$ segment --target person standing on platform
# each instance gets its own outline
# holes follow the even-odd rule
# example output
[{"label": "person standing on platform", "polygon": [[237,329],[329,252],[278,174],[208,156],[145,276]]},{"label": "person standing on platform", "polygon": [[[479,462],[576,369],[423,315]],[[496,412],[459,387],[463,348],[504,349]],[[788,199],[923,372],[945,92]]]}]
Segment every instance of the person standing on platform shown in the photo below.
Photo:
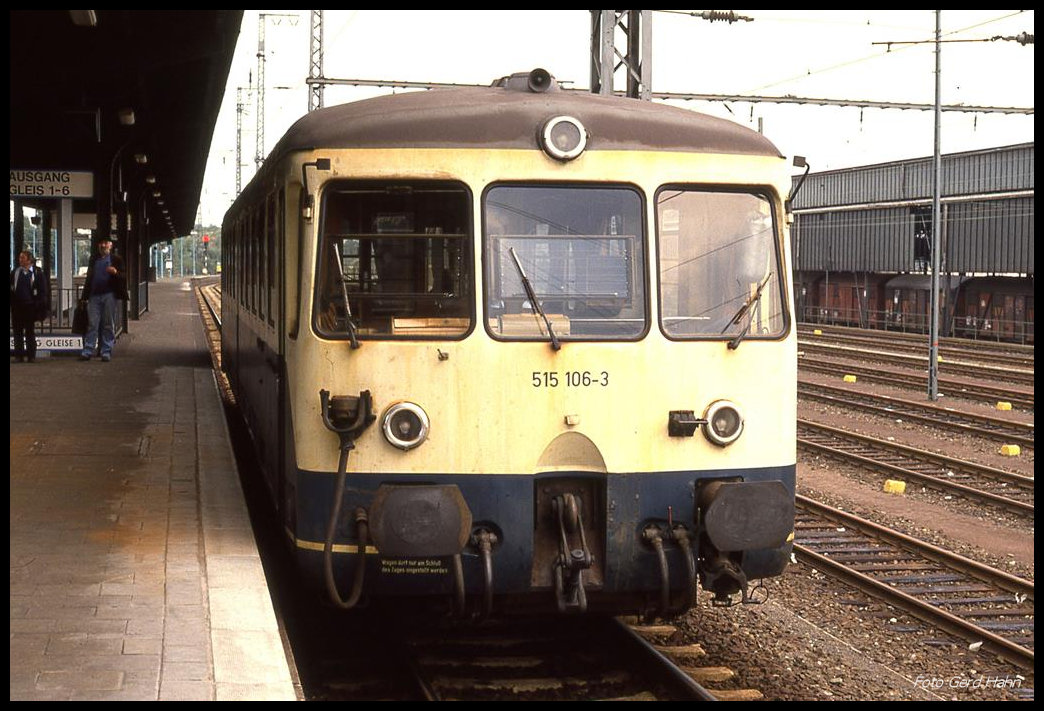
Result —
[{"label": "person standing on platform", "polygon": [[128,299],[126,275],[122,258],[112,252],[112,240],[103,236],[97,243],[97,254],[92,257],[89,263],[81,299],[87,302],[88,320],[88,328],[85,335],[80,360],[87,361],[92,357],[100,342],[100,355],[103,362],[110,362],[115,341],[115,322],[117,314],[117,300],[124,300]]},{"label": "person standing on platform", "polygon": [[14,342],[15,356],[18,362],[24,362],[27,356],[29,363],[35,362],[37,346],[35,330],[35,321],[42,321],[47,318],[49,310],[50,289],[46,272],[36,267],[34,257],[30,251],[24,250],[18,254],[19,265],[11,272],[11,320],[14,333]]}]

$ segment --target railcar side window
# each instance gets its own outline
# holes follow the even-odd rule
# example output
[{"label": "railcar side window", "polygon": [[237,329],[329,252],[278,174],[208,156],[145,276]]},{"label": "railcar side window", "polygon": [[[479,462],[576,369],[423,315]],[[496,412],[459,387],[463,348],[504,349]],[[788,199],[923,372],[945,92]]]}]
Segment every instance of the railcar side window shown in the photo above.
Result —
[{"label": "railcar side window", "polygon": [[785,329],[784,296],[777,236],[771,204],[766,197],[755,193],[700,190],[683,187],[667,187],[658,192],[656,201],[659,247],[659,281],[662,327],[665,334],[673,338],[694,338],[779,337]]},{"label": "railcar side window", "polygon": [[633,188],[621,186],[499,185],[488,190],[484,200],[484,251],[487,328],[494,337],[513,340],[549,340],[546,324],[530,300],[522,277],[523,273],[558,340],[632,340],[640,338],[648,328],[645,284],[643,211],[641,194]]},{"label": "railcar side window", "polygon": [[376,183],[368,182],[337,182],[325,190],[321,213],[317,292],[314,320],[317,331],[328,338],[348,338],[347,319],[351,319],[359,338],[460,337],[470,331],[472,320],[470,197],[466,188],[457,183],[421,181]]}]

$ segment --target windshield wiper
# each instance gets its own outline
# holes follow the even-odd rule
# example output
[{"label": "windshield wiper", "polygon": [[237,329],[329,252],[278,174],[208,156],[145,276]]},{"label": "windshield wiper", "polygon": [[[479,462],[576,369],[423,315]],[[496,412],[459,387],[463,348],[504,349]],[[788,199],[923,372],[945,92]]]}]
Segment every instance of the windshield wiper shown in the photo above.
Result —
[{"label": "windshield wiper", "polygon": [[343,270],[343,265],[337,243],[331,244],[335,257],[344,301],[346,326],[350,342],[351,348],[356,349],[360,348],[360,343],[357,337],[356,328],[352,320],[347,287]]},{"label": "windshield wiper", "polygon": [[[772,275],[771,270],[759,285],[756,290],[740,308],[730,320],[721,333],[725,333],[729,328],[738,323],[741,318],[750,310],[752,306],[759,302],[764,289]],[[749,330],[753,318],[749,318],[742,331],[729,341],[728,346],[729,350],[735,350],[738,346]]]},{"label": "windshield wiper", "polygon": [[546,326],[550,339],[552,349],[556,351],[560,349],[561,346],[553,330],[550,322],[547,316],[536,297],[534,290],[518,258],[514,248],[510,246],[509,250],[521,279],[522,284],[534,311],[541,316]]}]

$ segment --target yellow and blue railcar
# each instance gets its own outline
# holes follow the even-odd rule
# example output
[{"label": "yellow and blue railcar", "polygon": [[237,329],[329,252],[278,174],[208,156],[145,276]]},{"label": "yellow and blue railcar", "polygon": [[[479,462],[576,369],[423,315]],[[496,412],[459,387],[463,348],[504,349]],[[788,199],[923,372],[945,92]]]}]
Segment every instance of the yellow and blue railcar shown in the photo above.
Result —
[{"label": "yellow and blue railcar", "polygon": [[549,610],[672,615],[691,606],[699,583],[719,604],[747,594],[753,580],[780,574],[789,560],[794,518],[796,350],[784,201],[791,182],[785,160],[764,136],[730,122],[666,105],[564,90],[542,69],[501,79],[488,88],[445,89],[388,96],[312,111],[291,127],[229,210],[223,225],[223,364],[260,456],[261,471],[307,579],[341,608],[383,598],[488,614]]}]

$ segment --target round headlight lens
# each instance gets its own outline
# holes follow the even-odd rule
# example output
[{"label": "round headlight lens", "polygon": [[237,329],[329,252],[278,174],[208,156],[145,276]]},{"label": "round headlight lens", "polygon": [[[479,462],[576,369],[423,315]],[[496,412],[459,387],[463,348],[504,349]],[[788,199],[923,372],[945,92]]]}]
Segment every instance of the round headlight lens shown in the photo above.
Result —
[{"label": "round headlight lens", "polygon": [[552,157],[558,160],[565,161],[572,160],[581,154],[586,147],[587,139],[587,131],[577,118],[566,116],[559,116],[551,119],[545,124],[541,136],[541,143],[544,150]]},{"label": "round headlight lens", "polygon": [[739,409],[734,403],[724,400],[714,401],[707,409],[704,416],[707,421],[707,425],[703,427],[703,431],[708,440],[719,446],[726,446],[737,440],[743,431],[744,421]]},{"label": "round headlight lens", "polygon": [[384,414],[382,420],[382,429],[385,437],[393,446],[405,450],[415,448],[426,440],[429,429],[429,419],[423,409],[418,405],[408,402],[402,402],[392,405]]}]

